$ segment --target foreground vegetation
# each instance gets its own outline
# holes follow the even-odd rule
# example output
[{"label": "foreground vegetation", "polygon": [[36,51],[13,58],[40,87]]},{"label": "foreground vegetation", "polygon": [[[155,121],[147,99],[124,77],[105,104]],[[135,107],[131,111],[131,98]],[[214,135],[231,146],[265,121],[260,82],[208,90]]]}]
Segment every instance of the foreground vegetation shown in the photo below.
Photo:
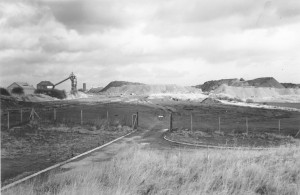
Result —
[{"label": "foreground vegetation", "polygon": [[68,159],[113,140],[132,131],[128,126],[117,126],[99,125],[103,121],[98,120],[98,125],[84,125],[80,126],[73,124],[49,123],[40,123],[37,128],[30,124],[21,126],[16,128],[12,128],[8,131],[1,131],[1,179],[2,185],[6,185],[50,166]]},{"label": "foreground vegetation", "polygon": [[165,151],[149,150],[142,149],[134,147],[119,155],[109,162],[102,162],[96,163],[91,167],[82,168],[50,175],[46,182],[41,183],[37,181],[21,185],[2,194],[131,194],[237,194],[299,194],[300,188],[300,147],[281,148],[271,151],[245,151],[219,150],[178,150],[169,152]]}]

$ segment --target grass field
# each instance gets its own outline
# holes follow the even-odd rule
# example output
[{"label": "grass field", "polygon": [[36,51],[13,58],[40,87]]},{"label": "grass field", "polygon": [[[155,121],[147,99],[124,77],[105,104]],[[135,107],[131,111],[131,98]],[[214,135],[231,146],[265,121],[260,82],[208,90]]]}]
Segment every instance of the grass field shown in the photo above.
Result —
[{"label": "grass field", "polygon": [[4,192],[2,194],[29,194],[104,194],[126,194],[131,195],[138,194],[142,195],[149,194],[234,194],[238,195],[243,194],[268,194],[295,195],[299,194],[300,188],[300,149],[295,147],[278,149],[269,151],[247,151],[217,150],[203,150],[199,151],[191,150],[160,151],[154,150],[146,150],[138,147],[134,147],[117,156],[112,161],[89,167],[74,170],[70,172],[62,172],[54,175],[50,175],[46,181],[42,183],[37,180],[17,187]]},{"label": "grass field", "polygon": [[26,127],[21,128],[19,133],[12,134],[5,131],[1,132],[1,178],[2,186],[46,168],[52,165],[63,161],[108,142],[121,136],[126,134],[131,131],[131,128],[125,126],[123,127],[103,127],[99,129],[95,126],[87,126],[89,125],[80,126],[73,124],[72,126],[63,124],[41,124],[38,130],[26,129]]},{"label": "grass field", "polygon": [[219,133],[218,131],[214,132],[193,131],[187,130],[177,130],[166,134],[166,136],[169,140],[188,143],[214,146],[231,147],[238,147],[261,148],[265,148],[276,147],[286,145],[295,145],[299,144],[299,140],[294,138],[290,136],[283,136],[278,134],[270,133],[253,133],[249,134],[241,133],[236,133],[228,134],[223,132]]}]

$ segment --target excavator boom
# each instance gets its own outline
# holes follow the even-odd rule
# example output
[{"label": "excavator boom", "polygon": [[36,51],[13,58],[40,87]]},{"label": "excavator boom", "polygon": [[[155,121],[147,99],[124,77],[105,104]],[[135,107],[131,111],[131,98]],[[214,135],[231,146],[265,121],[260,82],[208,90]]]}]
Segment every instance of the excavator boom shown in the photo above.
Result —
[{"label": "excavator boom", "polygon": [[62,81],[61,81],[58,83],[54,85],[53,84],[53,89],[56,88],[54,87],[68,80],[69,79],[71,78],[69,77],[67,78]]},{"label": "excavator boom", "polygon": [[56,88],[54,87],[70,79],[71,81],[71,93],[73,93],[73,94],[77,92],[77,79],[75,75],[72,73],[74,72],[72,72],[69,77],[59,82],[54,85],[53,85],[52,89]]}]

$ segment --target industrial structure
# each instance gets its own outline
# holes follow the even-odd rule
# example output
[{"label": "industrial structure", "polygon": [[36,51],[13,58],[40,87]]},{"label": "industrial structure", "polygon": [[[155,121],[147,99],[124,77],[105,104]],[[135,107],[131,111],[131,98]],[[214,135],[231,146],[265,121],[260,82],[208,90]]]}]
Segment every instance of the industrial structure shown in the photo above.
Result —
[{"label": "industrial structure", "polygon": [[35,88],[31,85],[30,85],[26,82],[15,82],[13,83],[7,87],[7,90],[11,93],[13,92],[11,91],[15,88],[22,88],[24,92],[24,95],[33,94],[34,94]]},{"label": "industrial structure", "polygon": [[41,81],[41,82],[37,84],[37,89],[52,89],[54,85],[54,84],[49,81]]},{"label": "industrial structure", "polygon": [[83,92],[86,92],[87,88],[86,90],[86,83],[83,83]]},{"label": "industrial structure", "polygon": [[54,85],[53,85],[52,89],[53,89],[58,85],[70,79],[71,81],[71,93],[74,94],[77,92],[77,79],[75,75],[72,73],[74,72],[72,72],[69,77],[59,82]]}]

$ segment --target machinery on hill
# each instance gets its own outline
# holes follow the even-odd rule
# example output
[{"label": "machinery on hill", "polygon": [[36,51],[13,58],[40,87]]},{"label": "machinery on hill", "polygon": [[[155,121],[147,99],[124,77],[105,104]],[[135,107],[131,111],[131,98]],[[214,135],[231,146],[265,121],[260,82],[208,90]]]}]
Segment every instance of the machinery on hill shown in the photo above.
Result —
[{"label": "machinery on hill", "polygon": [[74,72],[72,72],[69,77],[55,84],[52,89],[56,88],[54,87],[70,79],[71,81],[71,93],[73,94],[77,92],[77,79],[75,75],[72,73]]}]

